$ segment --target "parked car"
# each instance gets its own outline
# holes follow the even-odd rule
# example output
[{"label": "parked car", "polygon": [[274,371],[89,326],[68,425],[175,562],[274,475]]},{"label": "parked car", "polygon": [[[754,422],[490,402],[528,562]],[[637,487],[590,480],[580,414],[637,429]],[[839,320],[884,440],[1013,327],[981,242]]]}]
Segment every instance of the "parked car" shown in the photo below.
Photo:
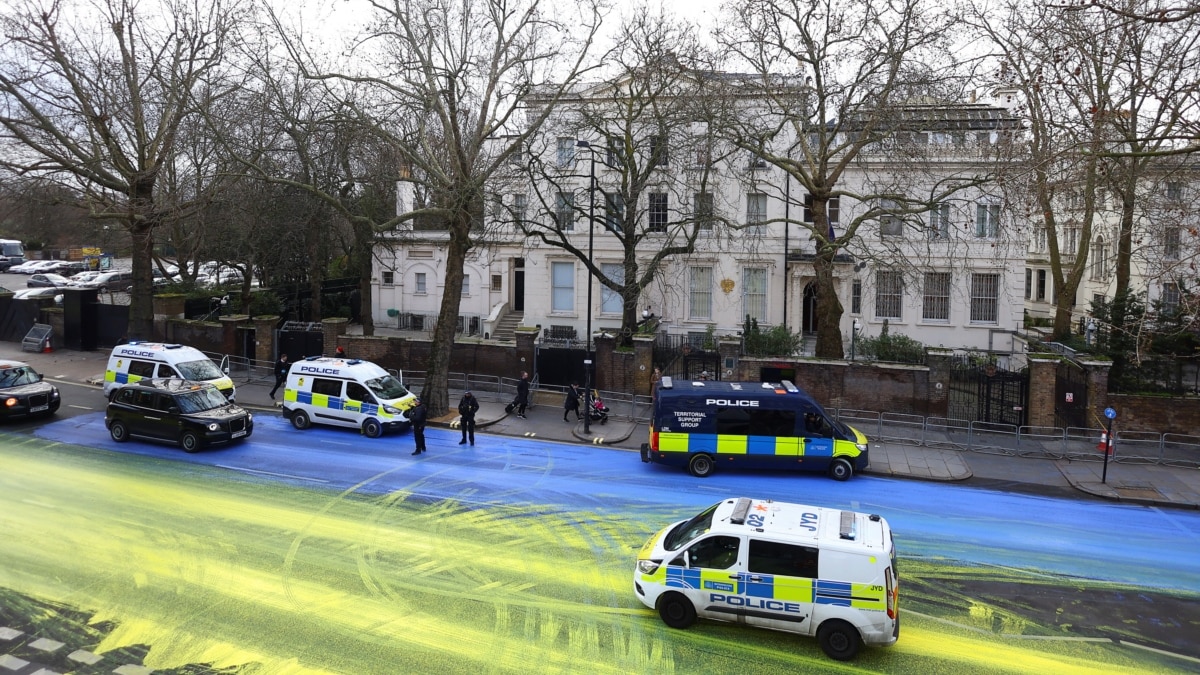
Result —
[{"label": "parked car", "polygon": [[127,289],[132,281],[132,273],[128,271],[109,271],[101,273],[95,277],[87,281],[77,283],[75,286],[81,288],[97,289],[102,292],[119,291],[123,291]]},{"label": "parked car", "polygon": [[44,382],[44,377],[27,363],[15,361],[0,361],[0,419],[13,419],[41,415],[53,415],[61,406],[61,398],[58,389],[51,384]]},{"label": "parked car", "polygon": [[53,273],[39,273],[31,276],[27,283],[27,288],[37,288],[48,287],[53,288],[69,286],[70,281],[67,277]]},{"label": "parked car", "polygon": [[13,296],[15,300],[22,300],[42,298],[53,298],[55,302],[61,304],[62,300],[62,289],[53,287],[40,287],[38,288],[27,288],[16,291]]},{"label": "parked car", "polygon": [[80,287],[85,283],[99,276],[102,272],[94,270],[85,270],[87,271],[80,272],[71,277],[69,282],[69,286],[76,287]]},{"label": "parked car", "polygon": [[79,261],[58,261],[51,271],[66,277],[71,277],[88,269],[86,264]]},{"label": "parked car", "polygon": [[11,267],[8,271],[11,273],[28,274],[32,274],[45,271],[54,266],[59,261],[45,260],[32,260]]},{"label": "parked car", "polygon": [[114,442],[123,442],[133,437],[176,443],[189,453],[198,451],[209,445],[222,444],[248,438],[253,432],[253,418],[251,413],[231,402],[213,384],[177,379],[149,379],[121,387],[107,406],[105,423]]}]

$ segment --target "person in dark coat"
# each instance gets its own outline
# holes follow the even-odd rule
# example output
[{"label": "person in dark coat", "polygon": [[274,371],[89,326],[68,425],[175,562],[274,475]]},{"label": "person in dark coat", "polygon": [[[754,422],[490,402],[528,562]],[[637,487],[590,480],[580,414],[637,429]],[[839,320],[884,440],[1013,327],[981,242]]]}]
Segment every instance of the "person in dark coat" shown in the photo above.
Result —
[{"label": "person in dark coat", "polygon": [[347,358],[347,354],[343,346],[338,346],[335,351],[334,357],[343,359]]},{"label": "person in dark coat", "polygon": [[577,421],[582,419],[580,412],[580,402],[582,397],[582,393],[578,388],[577,384],[572,383],[567,391],[564,403],[564,421],[569,421],[568,417],[571,412],[575,413]]},{"label": "person in dark coat", "polygon": [[470,391],[466,391],[460,401],[458,408],[461,419],[462,439],[459,444],[465,444],[469,441],[471,446],[475,446],[475,416],[480,407],[477,400]]},{"label": "person in dark coat", "polygon": [[415,402],[413,407],[409,409],[407,415],[412,427],[415,445],[415,449],[412,455],[417,455],[426,451],[425,438],[424,433],[427,421],[427,409],[419,397]]},{"label": "person in dark coat", "polygon": [[529,397],[530,382],[528,373],[523,371],[520,380],[517,385],[516,396],[517,407],[516,411],[518,417],[524,419]]},{"label": "person in dark coat", "polygon": [[276,392],[281,385],[285,383],[287,378],[290,367],[286,353],[281,353],[274,366],[275,384],[273,388],[269,393],[270,398],[273,400]]}]

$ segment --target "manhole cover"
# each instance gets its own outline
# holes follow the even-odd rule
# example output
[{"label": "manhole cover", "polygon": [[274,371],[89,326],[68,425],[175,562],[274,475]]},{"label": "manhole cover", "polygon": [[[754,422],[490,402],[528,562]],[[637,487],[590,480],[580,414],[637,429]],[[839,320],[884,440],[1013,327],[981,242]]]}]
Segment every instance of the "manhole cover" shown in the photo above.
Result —
[{"label": "manhole cover", "polygon": [[1120,495],[1124,498],[1155,500],[1161,499],[1162,495],[1157,490],[1152,487],[1144,487],[1122,486],[1115,488]]}]

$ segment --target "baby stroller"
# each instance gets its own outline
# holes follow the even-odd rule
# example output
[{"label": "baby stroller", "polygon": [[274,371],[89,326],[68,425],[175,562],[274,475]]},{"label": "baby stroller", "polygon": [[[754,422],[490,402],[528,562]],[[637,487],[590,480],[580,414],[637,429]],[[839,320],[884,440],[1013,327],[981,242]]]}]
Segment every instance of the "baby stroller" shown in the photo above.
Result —
[{"label": "baby stroller", "polygon": [[608,417],[609,409],[598,395],[598,390],[592,390],[591,405],[589,412],[590,419],[593,421],[598,421],[602,424],[606,424]]}]

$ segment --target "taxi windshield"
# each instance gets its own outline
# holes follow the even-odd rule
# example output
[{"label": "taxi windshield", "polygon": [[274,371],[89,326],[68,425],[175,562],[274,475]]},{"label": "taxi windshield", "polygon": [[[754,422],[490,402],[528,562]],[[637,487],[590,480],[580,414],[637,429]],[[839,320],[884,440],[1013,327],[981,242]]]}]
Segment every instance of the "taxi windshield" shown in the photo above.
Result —
[{"label": "taxi windshield", "polygon": [[390,374],[384,376],[365,381],[365,385],[379,398],[383,400],[391,400],[401,398],[407,395],[408,391],[400,381]]},{"label": "taxi windshield", "polygon": [[669,551],[678,550],[696,538],[704,534],[710,530],[714,513],[722,503],[718,503],[709,508],[673,529],[664,539],[664,547]]},{"label": "taxi windshield", "polygon": [[195,361],[178,363],[176,366],[182,378],[189,380],[200,381],[207,381],[223,377],[223,373],[209,358]]},{"label": "taxi windshield", "polygon": [[10,368],[0,369],[0,388],[5,388],[37,383],[41,381],[41,377],[36,372],[33,368],[26,366]]},{"label": "taxi windshield", "polygon": [[197,413],[222,407],[230,404],[225,396],[213,386],[204,386],[192,391],[181,393],[176,397],[181,413]]}]

